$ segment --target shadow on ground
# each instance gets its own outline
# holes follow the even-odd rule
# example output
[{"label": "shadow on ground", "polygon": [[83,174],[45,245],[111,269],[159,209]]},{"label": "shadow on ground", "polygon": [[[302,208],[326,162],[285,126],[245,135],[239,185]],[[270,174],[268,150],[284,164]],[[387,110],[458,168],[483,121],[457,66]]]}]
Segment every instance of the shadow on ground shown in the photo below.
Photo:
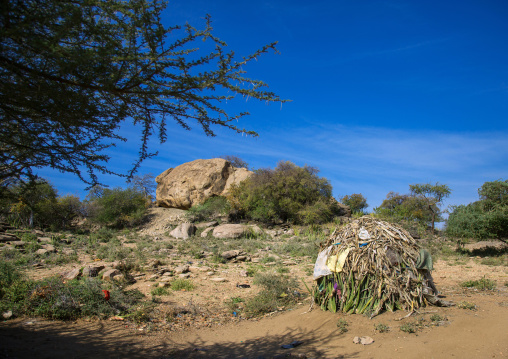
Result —
[{"label": "shadow on ground", "polygon": [[[48,358],[54,359],[63,358],[69,359],[92,358],[96,359],[135,358],[160,359],[185,358],[252,358],[256,359],[267,358],[320,358],[330,356],[329,352],[325,355],[326,347],[336,338],[336,334],[328,337],[317,337],[314,333],[301,329],[289,329],[282,334],[256,338],[242,342],[231,342],[224,338],[218,338],[216,344],[207,344],[199,337],[191,342],[177,344],[172,339],[172,333],[149,336],[125,327],[123,323],[100,322],[79,324],[32,319],[17,320],[0,323],[0,359]],[[291,349],[282,349],[281,345],[290,343],[296,340],[303,341],[301,345]],[[338,352],[332,356],[336,358],[357,358],[359,353],[342,354]]]}]

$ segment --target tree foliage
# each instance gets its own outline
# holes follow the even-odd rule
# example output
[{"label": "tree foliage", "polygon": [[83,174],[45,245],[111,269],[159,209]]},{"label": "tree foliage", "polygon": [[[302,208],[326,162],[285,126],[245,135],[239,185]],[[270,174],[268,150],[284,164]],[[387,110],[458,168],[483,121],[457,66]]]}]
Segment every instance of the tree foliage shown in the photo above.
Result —
[{"label": "tree foliage", "polygon": [[441,185],[438,183],[434,184],[418,184],[410,185],[410,194],[400,194],[392,192],[388,193],[387,197],[380,206],[374,209],[375,213],[386,218],[404,222],[428,225],[434,230],[435,222],[439,222],[443,221],[442,214],[440,207],[441,203],[444,198],[448,197],[451,191],[447,185]]},{"label": "tree foliage", "polygon": [[18,181],[14,182],[3,190],[0,199],[0,204],[3,217],[13,224],[22,227],[33,227],[59,229],[69,227],[74,219],[81,215],[81,203],[78,197],[71,195],[59,197],[55,188],[50,183],[43,179],[38,178],[27,181]]},{"label": "tree foliage", "polygon": [[448,197],[451,193],[450,189],[447,185],[443,184],[436,183],[436,184],[427,183],[425,184],[419,184],[409,185],[411,193],[414,197],[418,197],[426,202],[426,207],[429,214],[430,214],[432,231],[434,231],[435,225],[436,220],[439,220],[440,210],[440,206],[443,199]]},{"label": "tree foliage", "polygon": [[493,238],[499,239],[505,241],[508,237],[508,181],[497,180],[499,181],[485,182],[478,191],[480,200],[466,205],[455,206],[449,216],[447,223],[447,234],[454,237],[463,238],[472,238],[480,240],[484,239]]},{"label": "tree foliage", "polygon": [[367,201],[365,197],[361,194],[353,194],[349,195],[346,195],[342,197],[340,201],[344,204],[350,207],[352,213],[357,213],[364,214],[365,212],[364,210],[369,207],[368,206]]},{"label": "tree foliage", "polygon": [[332,187],[326,178],[319,177],[317,168],[308,166],[300,167],[290,162],[280,161],[275,169],[258,169],[251,177],[232,189],[229,199],[232,207],[247,217],[264,222],[288,222],[308,224],[325,222],[331,220],[339,211],[337,203],[332,196]]},{"label": "tree foliage", "polygon": [[150,201],[147,201],[144,191],[134,187],[122,188],[106,188],[99,186],[95,186],[88,194],[86,203],[87,213],[87,218],[92,222],[103,226],[107,226],[115,228],[122,228],[136,225],[141,223]]},{"label": "tree foliage", "polygon": [[248,170],[249,170],[249,166],[247,162],[244,161],[244,160],[237,156],[231,155],[225,155],[219,157],[226,160],[230,162],[233,167],[238,168],[244,168]]},{"label": "tree foliage", "polygon": [[[149,151],[148,142],[154,135],[163,143],[166,139],[167,120],[174,121],[187,130],[196,125],[202,128],[207,135],[214,136],[214,127],[224,127],[239,133],[256,135],[256,133],[236,126],[237,120],[249,113],[227,114],[224,103],[238,95],[257,99],[266,102],[283,101],[275,94],[266,90],[266,83],[245,77],[244,65],[270,50],[275,50],[274,42],[237,61],[234,53],[226,49],[227,44],[213,35],[209,16],[203,29],[196,29],[190,25],[169,27],[162,24],[161,15],[167,5],[166,1],[150,0],[43,0],[5,0],[0,3],[0,146],[0,182],[32,174],[33,169],[48,166],[64,172],[71,172],[90,185],[98,184],[97,173],[113,173],[106,166],[109,157],[105,151],[124,139],[119,133],[120,126],[128,121],[140,127],[139,154],[128,175],[133,175],[143,160],[156,154]],[[198,41],[205,48],[199,50]]]}]

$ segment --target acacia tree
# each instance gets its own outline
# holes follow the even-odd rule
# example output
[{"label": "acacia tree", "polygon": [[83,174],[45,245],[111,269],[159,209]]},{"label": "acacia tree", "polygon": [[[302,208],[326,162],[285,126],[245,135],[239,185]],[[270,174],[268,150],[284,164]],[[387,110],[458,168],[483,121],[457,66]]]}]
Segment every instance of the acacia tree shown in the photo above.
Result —
[{"label": "acacia tree", "polygon": [[340,202],[350,207],[352,213],[359,213],[363,214],[366,212],[364,211],[368,206],[368,204],[366,198],[361,194],[350,194],[352,195],[347,195],[342,197]]},{"label": "acacia tree", "polygon": [[[167,4],[164,0],[5,0],[0,3],[0,146],[0,184],[7,179],[31,175],[34,168],[49,166],[64,172],[71,172],[90,185],[98,184],[97,173],[113,173],[105,167],[109,158],[105,151],[119,141],[127,141],[117,131],[126,120],[141,126],[139,154],[127,176],[132,176],[143,160],[156,154],[149,151],[148,140],[156,135],[161,143],[166,140],[166,124],[170,119],[189,131],[194,124],[202,128],[207,135],[214,136],[213,126],[225,127],[236,132],[256,136],[256,133],[236,126],[236,120],[249,113],[227,114],[223,104],[237,95],[246,96],[267,102],[286,101],[265,89],[266,83],[245,77],[243,66],[262,54],[275,49],[276,42],[269,44],[237,61],[233,52],[226,49],[227,44],[213,35],[209,16],[203,29],[196,29],[190,25],[167,27],[162,24],[161,15]],[[205,40],[213,45],[211,51],[199,52],[197,40]]]},{"label": "acacia tree", "polygon": [[435,222],[437,217],[440,213],[440,206],[443,199],[448,197],[451,193],[450,189],[447,185],[443,184],[436,183],[436,184],[427,183],[425,184],[419,184],[409,185],[411,193],[414,197],[419,197],[425,201],[427,210],[431,218],[432,232],[435,228]]}]

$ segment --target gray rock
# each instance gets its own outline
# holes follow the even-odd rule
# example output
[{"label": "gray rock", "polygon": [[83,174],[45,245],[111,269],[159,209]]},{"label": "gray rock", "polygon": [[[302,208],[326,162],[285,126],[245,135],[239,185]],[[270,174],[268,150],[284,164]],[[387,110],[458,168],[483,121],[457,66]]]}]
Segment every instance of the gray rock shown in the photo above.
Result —
[{"label": "gray rock", "polygon": [[44,255],[50,252],[46,249],[42,248],[40,249],[38,249],[35,253],[35,254],[40,255]]},{"label": "gray rock", "polygon": [[189,272],[190,265],[182,265],[175,268],[175,273],[177,274],[181,274]]},{"label": "gray rock", "polygon": [[218,277],[214,278],[209,279],[214,282],[225,282],[228,280],[226,279],[221,277]]},{"label": "gray rock", "polygon": [[210,227],[208,228],[207,228],[202,232],[200,236],[203,238],[207,237],[210,232],[213,231],[214,227]]},{"label": "gray rock", "polygon": [[186,279],[191,277],[191,273],[180,273],[178,277],[182,279]]},{"label": "gray rock", "polygon": [[7,320],[8,319],[10,319],[13,315],[12,311],[9,310],[9,311],[2,313],[2,317]]},{"label": "gray rock", "polygon": [[230,260],[238,256],[243,252],[240,250],[229,250],[231,251],[226,251],[221,254],[222,258],[227,259],[225,260]]},{"label": "gray rock", "polygon": [[57,251],[54,245],[50,244],[42,244],[42,248],[46,250],[51,253],[56,253]]},{"label": "gray rock", "polygon": [[213,236],[216,238],[224,238],[233,239],[242,237],[246,232],[248,227],[246,225],[238,224],[224,224],[218,226],[213,229]]},{"label": "gray rock", "polygon": [[194,224],[190,223],[182,223],[175,228],[175,229],[170,232],[170,235],[175,238],[182,239],[187,239],[193,235],[196,231],[196,227]]},{"label": "gray rock", "polygon": [[67,280],[73,280],[79,277],[81,274],[80,268],[75,268],[68,272],[63,275],[63,278]]},{"label": "gray rock", "polygon": [[70,248],[65,248],[61,250],[61,253],[64,255],[72,255],[76,253],[76,251]]},{"label": "gray rock", "polygon": [[91,264],[93,265],[88,265],[84,267],[82,273],[83,277],[97,277],[100,271],[101,271],[106,267],[103,265],[95,265]]},{"label": "gray rock", "polygon": [[213,227],[218,225],[218,222],[216,221],[213,221],[209,222],[205,222],[196,224],[196,227],[199,228],[204,228]]},{"label": "gray rock", "polygon": [[114,279],[115,276],[121,275],[121,273],[119,270],[110,268],[112,269],[108,269],[103,273],[102,278],[104,280],[110,280]]},{"label": "gray rock", "polygon": [[3,233],[1,233],[0,236],[0,242],[7,242],[20,241],[20,238],[13,234]]}]

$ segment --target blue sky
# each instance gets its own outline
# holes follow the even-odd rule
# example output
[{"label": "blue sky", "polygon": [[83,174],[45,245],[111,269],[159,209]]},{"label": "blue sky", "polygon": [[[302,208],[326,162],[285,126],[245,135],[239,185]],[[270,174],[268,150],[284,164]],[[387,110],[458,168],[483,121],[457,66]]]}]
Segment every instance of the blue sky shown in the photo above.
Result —
[{"label": "blue sky", "polygon": [[[497,1],[288,1],[175,0],[170,2],[164,16],[166,26],[188,22],[196,27],[202,27],[206,13],[212,16],[214,34],[226,42],[239,57],[248,55],[265,44],[278,40],[279,54],[267,54],[244,67],[248,76],[266,82],[271,90],[292,102],[281,104],[266,104],[240,98],[227,105],[230,112],[248,111],[252,114],[237,125],[259,132],[259,138],[246,137],[216,128],[217,137],[207,138],[197,125],[189,132],[170,122],[168,141],[161,146],[154,141],[152,149],[159,151],[159,156],[144,163],[139,172],[157,175],[168,168],[196,159],[232,155],[240,156],[254,168],[275,167],[280,159],[318,167],[321,175],[330,180],[336,197],[361,192],[367,199],[371,209],[379,205],[390,191],[408,193],[408,184],[432,182],[446,183],[453,191],[446,204],[466,204],[478,199],[477,189],[486,181],[508,179],[508,1]],[[111,151],[110,169],[125,172],[134,160],[139,142],[139,129],[127,127],[122,131],[130,140]],[[74,177],[43,169],[40,174],[50,180],[62,194],[76,194],[83,197],[85,186]],[[101,177],[107,185],[124,186],[123,178]]]}]

